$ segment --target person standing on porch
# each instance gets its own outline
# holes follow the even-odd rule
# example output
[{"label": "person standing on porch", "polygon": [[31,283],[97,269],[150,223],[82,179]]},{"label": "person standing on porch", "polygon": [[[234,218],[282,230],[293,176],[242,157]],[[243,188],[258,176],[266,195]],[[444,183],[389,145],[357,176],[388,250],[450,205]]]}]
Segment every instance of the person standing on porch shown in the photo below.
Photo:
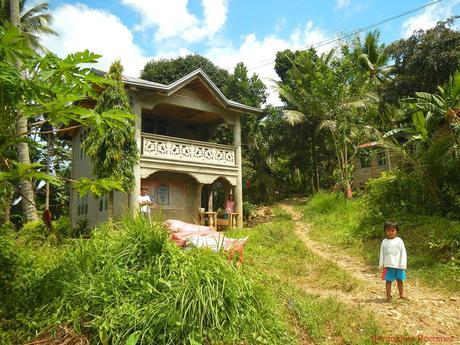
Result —
[{"label": "person standing on porch", "polygon": [[225,200],[224,207],[224,218],[227,219],[231,216],[231,214],[235,212],[235,204],[234,197],[231,193],[226,201]]},{"label": "person standing on porch", "polygon": [[140,211],[141,215],[145,217],[150,220],[151,218],[151,205],[153,205],[153,203],[150,198],[150,197],[147,193],[148,188],[146,186],[142,186],[141,189],[141,193],[139,197],[139,201]]}]

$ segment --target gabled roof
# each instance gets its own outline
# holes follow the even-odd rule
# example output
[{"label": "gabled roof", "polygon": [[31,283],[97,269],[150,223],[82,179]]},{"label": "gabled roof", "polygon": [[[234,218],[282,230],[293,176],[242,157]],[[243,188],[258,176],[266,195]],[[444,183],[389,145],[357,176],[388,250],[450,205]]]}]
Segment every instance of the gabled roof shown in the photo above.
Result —
[{"label": "gabled roof", "polygon": [[[204,71],[200,68],[199,68],[168,85],[163,84],[127,76],[123,76],[123,81],[126,85],[138,87],[140,88],[162,92],[169,96],[181,89],[196,79],[200,79],[225,108],[239,112],[262,113],[262,109],[245,105],[228,99],[226,97],[212,81]],[[105,74],[105,72],[94,70],[98,74]]]}]

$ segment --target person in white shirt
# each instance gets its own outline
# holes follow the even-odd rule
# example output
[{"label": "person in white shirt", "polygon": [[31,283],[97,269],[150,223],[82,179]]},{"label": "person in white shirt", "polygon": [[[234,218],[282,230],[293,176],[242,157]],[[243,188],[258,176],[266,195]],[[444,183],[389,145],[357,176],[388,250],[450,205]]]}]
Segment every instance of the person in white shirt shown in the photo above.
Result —
[{"label": "person in white shirt", "polygon": [[385,222],[384,227],[386,238],[382,241],[380,249],[379,268],[383,268],[382,279],[386,281],[386,292],[387,300],[391,301],[391,287],[392,283],[396,278],[400,299],[407,299],[404,294],[403,282],[406,278],[406,274],[405,271],[407,267],[407,255],[404,244],[401,238],[397,237],[397,231],[399,230],[399,226],[397,223]]},{"label": "person in white shirt", "polygon": [[147,193],[148,188],[146,186],[142,186],[141,189],[141,193],[139,197],[140,214],[150,220],[151,210],[151,206],[153,203],[150,198],[150,197]]}]

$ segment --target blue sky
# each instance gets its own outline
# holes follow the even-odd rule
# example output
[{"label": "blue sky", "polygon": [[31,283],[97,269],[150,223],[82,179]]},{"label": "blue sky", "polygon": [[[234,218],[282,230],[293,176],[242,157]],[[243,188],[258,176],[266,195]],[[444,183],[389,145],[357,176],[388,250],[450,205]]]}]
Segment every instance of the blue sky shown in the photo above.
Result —
[{"label": "blue sky", "polygon": [[[270,79],[276,78],[272,62],[277,51],[285,49],[301,49],[355,30],[427,4],[430,0],[385,0],[332,0],[324,1],[292,0],[128,0],[84,0],[80,1],[60,0],[50,0],[50,7],[55,19],[51,26],[59,33],[59,37],[44,37],[44,44],[60,55],[88,48],[103,55],[98,66],[105,69],[115,59],[120,58],[128,75],[137,76],[147,61],[160,58],[171,58],[192,53],[204,55],[218,65],[231,71],[237,62],[242,61],[268,84]],[[407,37],[416,29],[426,29],[450,16],[460,14],[460,0],[443,0],[422,10],[384,24],[379,27],[382,42],[388,43],[403,37]],[[276,95],[272,95],[270,103],[277,103]],[[324,46],[321,50],[329,50],[333,46]]]}]

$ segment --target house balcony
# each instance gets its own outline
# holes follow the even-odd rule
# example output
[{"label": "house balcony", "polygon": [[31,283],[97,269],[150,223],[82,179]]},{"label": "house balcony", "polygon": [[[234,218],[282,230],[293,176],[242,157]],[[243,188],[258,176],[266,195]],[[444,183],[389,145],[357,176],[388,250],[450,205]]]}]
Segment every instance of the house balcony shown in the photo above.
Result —
[{"label": "house balcony", "polygon": [[155,172],[160,171],[175,171],[188,173],[193,176],[199,181],[204,183],[208,183],[219,177],[225,177],[233,184],[236,180],[238,169],[236,162],[236,152],[233,146],[218,144],[154,134],[141,133],[141,173],[142,177],[146,177]]}]

